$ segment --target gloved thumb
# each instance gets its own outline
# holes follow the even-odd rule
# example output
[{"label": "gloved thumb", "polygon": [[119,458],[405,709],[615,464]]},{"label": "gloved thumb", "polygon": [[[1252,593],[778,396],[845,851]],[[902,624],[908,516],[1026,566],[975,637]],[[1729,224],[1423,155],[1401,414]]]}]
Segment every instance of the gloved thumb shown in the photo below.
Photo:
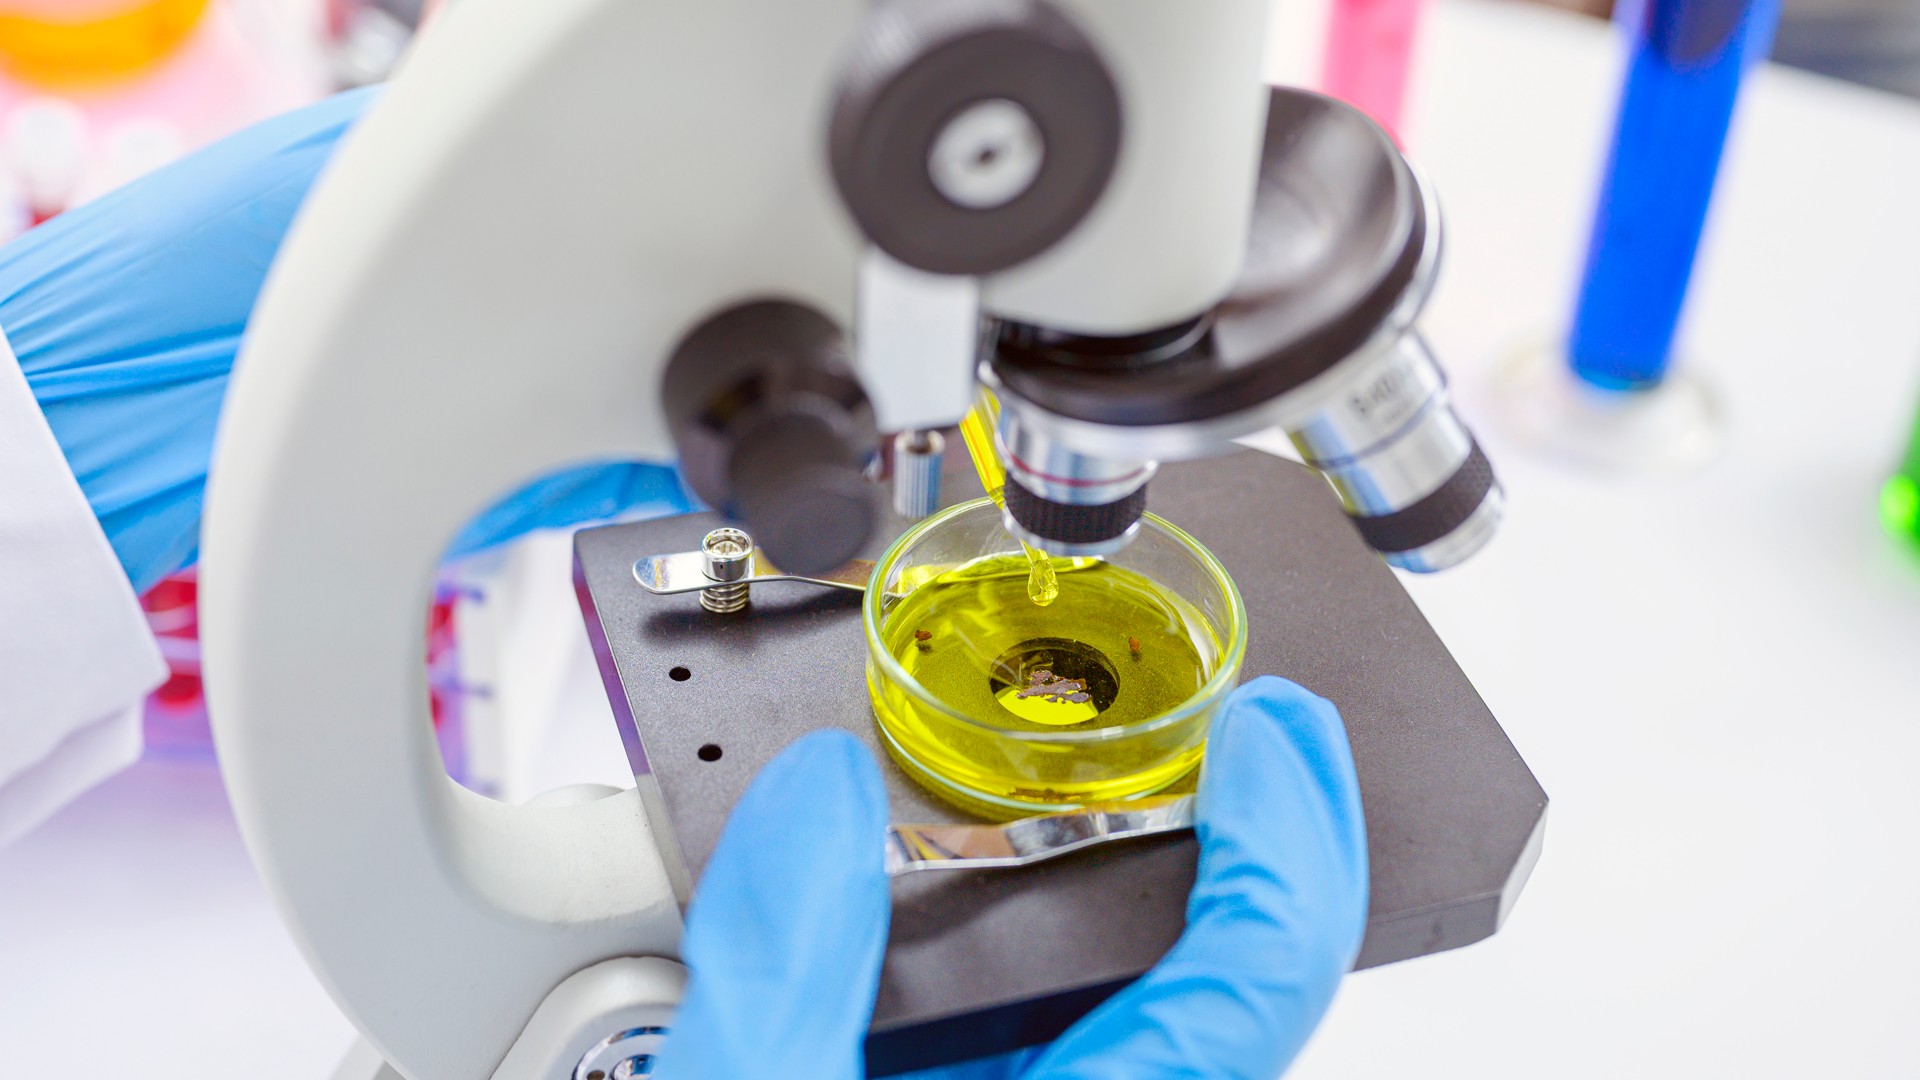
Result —
[{"label": "gloved thumb", "polygon": [[876,994],[892,903],[882,858],[888,804],[872,755],[845,731],[821,731],[798,740],[765,768],[736,806],[698,885],[688,914],[682,954],[691,970],[689,986],[655,1070],[665,1080],[783,1076],[851,1080],[863,1075],[862,1050]]},{"label": "gloved thumb", "polygon": [[1332,704],[1287,681],[1265,676],[1242,687],[1227,701],[1211,733],[1198,799],[1196,829],[1201,847],[1198,877],[1190,899],[1187,931],[1158,966],[1070,1030],[1029,1074],[1029,1080],[1194,1076],[1272,1080],[1290,1063],[1322,1016],[1357,952],[1365,925],[1368,891],[1365,831],[1353,761],[1342,721]]}]

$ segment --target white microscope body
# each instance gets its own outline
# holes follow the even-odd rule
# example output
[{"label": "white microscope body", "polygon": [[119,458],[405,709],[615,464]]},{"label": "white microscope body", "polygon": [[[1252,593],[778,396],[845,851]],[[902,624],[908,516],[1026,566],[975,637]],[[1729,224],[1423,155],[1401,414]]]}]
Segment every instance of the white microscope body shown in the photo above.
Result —
[{"label": "white microscope body", "polygon": [[[971,400],[974,308],[1076,332],[1119,336],[1195,316],[1227,293],[1243,255],[1267,98],[1260,79],[1266,0],[1055,0],[1105,57],[1125,113],[1125,137],[1109,184],[1077,229],[1037,258],[969,284],[896,269],[871,251],[833,189],[824,141],[843,61],[869,9],[864,0],[465,0],[452,6],[329,167],[290,235],[259,307],[227,406],[208,507],[204,597],[211,705],[224,772],[248,847],[310,964],[379,1057],[408,1080],[562,1080],[621,1035],[668,1026],[684,973],[675,961],[682,924],[639,790],[573,803],[506,806],[467,792],[447,778],[430,733],[422,632],[436,563],[461,525],[484,505],[545,472],[594,460],[670,459],[674,452],[659,404],[662,365],[688,328],[728,305],[768,296],[807,304],[851,331],[865,306],[855,358],[883,431],[955,422]],[[916,324],[885,311],[945,313]]]}]

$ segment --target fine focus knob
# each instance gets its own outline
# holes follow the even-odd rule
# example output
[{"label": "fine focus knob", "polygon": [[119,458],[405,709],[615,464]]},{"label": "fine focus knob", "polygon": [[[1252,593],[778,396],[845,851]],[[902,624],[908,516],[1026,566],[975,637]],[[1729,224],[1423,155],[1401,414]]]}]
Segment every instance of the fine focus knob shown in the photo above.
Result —
[{"label": "fine focus knob", "polygon": [[824,574],[857,556],[878,524],[876,493],[862,471],[878,442],[871,409],[852,371],[839,327],[816,310],[786,301],[754,301],[730,308],[705,321],[686,336],[670,358],[663,378],[662,401],[688,483],[703,501],[744,524],[775,565],[794,574]]},{"label": "fine focus knob", "polygon": [[882,0],[868,16],[845,67],[829,130],[829,159],[835,183],[851,215],[871,241],[901,263],[936,274],[986,274],[1016,265],[1046,250],[1074,229],[1102,195],[1119,158],[1121,114],[1117,87],[1094,46],[1064,14],[1043,0]]}]

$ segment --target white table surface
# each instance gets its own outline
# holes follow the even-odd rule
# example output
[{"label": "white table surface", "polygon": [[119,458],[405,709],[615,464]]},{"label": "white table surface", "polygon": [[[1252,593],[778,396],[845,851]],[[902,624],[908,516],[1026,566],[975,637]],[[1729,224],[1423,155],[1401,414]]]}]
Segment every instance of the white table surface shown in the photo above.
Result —
[{"label": "white table surface", "polygon": [[1761,70],[1743,103],[1680,344],[1687,363],[1719,390],[1731,421],[1727,456],[1693,476],[1596,476],[1529,455],[1503,436],[1489,390],[1493,371],[1518,346],[1567,323],[1617,82],[1618,50],[1586,24],[1508,6],[1450,4],[1434,18],[1411,147],[1439,185],[1450,229],[1446,271],[1426,324],[1512,497],[1505,531],[1473,563],[1408,585],[1552,797],[1543,858],[1504,931],[1484,944],[1352,978],[1293,1076],[1884,1077],[1920,1075],[1920,870],[1920,786],[1920,562],[1879,533],[1874,502],[1920,398],[1920,107],[1792,71]]},{"label": "white table surface", "polygon": [[[1751,81],[1682,339],[1688,362],[1720,390],[1731,419],[1729,453],[1710,469],[1685,476],[1596,476],[1527,453],[1502,434],[1490,398],[1491,372],[1516,348],[1565,324],[1616,86],[1618,51],[1603,25],[1505,3],[1451,0],[1430,17],[1408,142],[1441,191],[1448,216],[1448,265],[1425,324],[1510,491],[1510,522],[1491,548],[1461,570],[1408,584],[1554,799],[1543,858],[1506,928],[1487,943],[1350,978],[1294,1077],[1887,1077],[1919,1074],[1920,872],[1914,868],[1920,792],[1920,559],[1885,542],[1873,517],[1876,487],[1897,452],[1920,382],[1920,106],[1776,68]],[[0,856],[0,1075],[39,1078],[110,1070],[161,1079],[324,1078],[352,1035],[298,956],[246,860],[211,765],[151,760],[97,791]],[[1276,73],[1301,73],[1318,16],[1309,6],[1284,14],[1275,31]],[[606,775],[606,737],[567,734],[580,777]]]}]

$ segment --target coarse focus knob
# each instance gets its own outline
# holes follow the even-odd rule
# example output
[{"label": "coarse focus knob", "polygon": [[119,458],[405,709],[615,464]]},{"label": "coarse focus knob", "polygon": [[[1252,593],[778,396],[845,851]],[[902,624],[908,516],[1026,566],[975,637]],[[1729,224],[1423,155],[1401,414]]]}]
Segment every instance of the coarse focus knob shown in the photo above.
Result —
[{"label": "coarse focus knob", "polygon": [[792,574],[822,574],[855,558],[877,525],[876,493],[862,473],[878,442],[871,409],[850,365],[840,330],[828,317],[798,303],[762,300],[734,306],[704,321],[682,340],[669,361],[663,378],[662,402],[689,485],[704,502],[743,522],[773,563]]},{"label": "coarse focus knob", "polygon": [[829,159],[835,183],[851,215],[871,241],[900,262],[936,274],[983,274],[1006,269],[1045,251],[1074,229],[1102,195],[1118,161],[1121,133],[1120,99],[1113,79],[1092,43],[1063,13],[1043,0],[882,0],[867,17],[844,69],[829,131]]}]

